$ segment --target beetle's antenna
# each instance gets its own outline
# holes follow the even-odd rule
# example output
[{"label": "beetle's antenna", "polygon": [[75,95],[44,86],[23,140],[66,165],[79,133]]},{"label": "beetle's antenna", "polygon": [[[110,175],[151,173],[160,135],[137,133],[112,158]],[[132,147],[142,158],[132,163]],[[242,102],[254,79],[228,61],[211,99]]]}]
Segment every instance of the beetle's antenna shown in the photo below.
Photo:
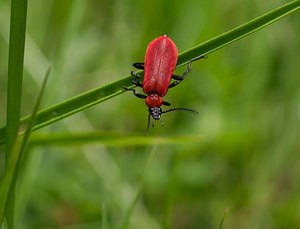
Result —
[{"label": "beetle's antenna", "polygon": [[164,113],[176,111],[185,111],[192,112],[194,114],[198,114],[200,113],[195,110],[187,108],[174,108],[161,112]]}]

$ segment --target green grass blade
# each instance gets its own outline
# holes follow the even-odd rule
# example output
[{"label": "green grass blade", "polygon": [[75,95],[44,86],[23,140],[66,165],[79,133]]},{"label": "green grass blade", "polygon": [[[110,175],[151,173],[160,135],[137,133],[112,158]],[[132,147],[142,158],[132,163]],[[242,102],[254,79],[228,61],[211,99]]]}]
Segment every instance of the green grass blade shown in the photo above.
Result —
[{"label": "green grass blade", "polygon": [[143,167],[143,171],[142,171],[140,183],[139,183],[136,194],[133,199],[126,213],[123,225],[122,224],[122,229],[127,229],[130,223],[130,220],[133,213],[137,205],[143,190],[146,176],[146,174],[149,169],[149,167],[153,160],[157,151],[157,145],[153,145],[153,146],[149,154],[146,159],[145,164]]},{"label": "green grass blade", "polygon": [[101,219],[101,229],[108,229],[108,225],[107,212],[105,204],[103,202],[102,206]]},{"label": "green grass blade", "polygon": [[[40,111],[37,115],[37,119],[34,128],[35,129],[45,126],[69,116],[113,97],[124,92],[123,86],[133,87],[131,81],[131,76],[127,75],[121,79],[101,87],[84,93],[69,99],[63,102]],[[300,1],[296,0],[289,3],[257,18],[234,29],[199,45],[180,54],[178,60],[178,65],[181,65],[192,59],[204,54],[209,54],[254,32],[299,9],[300,7]],[[5,135],[6,128],[4,127],[0,129],[0,145],[5,142],[4,134]],[[28,121],[28,117],[26,117],[21,120],[22,125]]]},{"label": "green grass blade", "polygon": [[297,10],[299,10],[300,6],[300,1],[296,0],[277,8],[276,9],[256,18],[248,22],[243,24],[240,26],[220,35],[201,44],[191,49],[181,53],[178,58],[178,66],[188,62],[189,60],[201,55],[207,55],[242,38],[263,28],[288,15]]},{"label": "green grass blade", "polygon": [[229,210],[227,207],[224,211],[224,213],[222,217],[218,228],[221,229],[223,228],[223,225],[226,217],[229,211]]},{"label": "green grass blade", "polygon": [[[25,155],[24,156],[25,149],[28,143],[29,138],[35,122],[36,121],[36,117],[42,98],[50,73],[50,68],[49,68],[43,81],[40,92],[39,92],[37,100],[29,120],[28,125],[25,132],[20,148],[20,156],[18,159],[19,162],[22,162],[21,161]],[[19,167],[16,168],[19,169]]]},{"label": "green grass blade", "polygon": [[107,146],[116,147],[120,147],[142,145],[140,146],[151,145],[169,145],[190,143],[203,141],[206,137],[203,135],[179,136],[158,137],[142,136],[139,134],[134,134],[129,135],[127,134],[113,133],[105,132],[97,132],[93,133],[80,133],[76,134],[64,133],[54,134],[56,133],[46,134],[40,134],[32,137],[30,141],[30,146],[45,146],[49,145],[51,146],[55,145],[62,146],[75,145],[73,144],[80,145],[89,144],[97,142],[103,144]]},{"label": "green grass blade", "polygon": [[[41,100],[49,75],[49,69],[44,80],[36,103],[33,110],[32,115],[31,115],[23,138],[21,140],[20,136],[15,143],[11,152],[11,156],[7,159],[7,167],[3,177],[0,184],[0,194],[1,192],[0,201],[0,226],[3,221],[4,215],[8,215],[12,220],[11,225],[13,225],[13,217],[14,213],[13,208],[11,210],[11,206],[14,205],[14,201],[15,187],[18,177],[19,172],[22,165],[22,161],[24,157],[24,153],[34,124],[38,108],[40,104]],[[14,228],[11,226],[9,226],[9,221],[8,223],[9,228]]]},{"label": "green grass blade", "polygon": [[[23,70],[24,56],[25,38],[26,28],[27,6],[27,0],[11,0],[11,14],[10,29],[9,52],[8,72],[7,97],[7,118],[6,141],[6,150],[7,160],[6,162],[13,159],[12,153],[16,140],[20,123],[20,114],[21,106],[22,90]],[[14,228],[14,199],[12,194],[10,201],[11,203],[7,212],[6,217],[8,228]],[[0,213],[0,223],[2,222],[4,215]],[[1,205],[0,207],[2,209],[3,209]]]},{"label": "green grass blade", "polygon": [[11,18],[10,31],[9,52],[8,75],[8,79],[7,112],[7,122],[6,137],[7,145],[6,149],[8,153],[10,152],[13,147],[17,134],[19,126],[22,89],[23,68],[24,54],[25,36],[26,24],[27,4],[27,0],[12,0],[11,5]]}]

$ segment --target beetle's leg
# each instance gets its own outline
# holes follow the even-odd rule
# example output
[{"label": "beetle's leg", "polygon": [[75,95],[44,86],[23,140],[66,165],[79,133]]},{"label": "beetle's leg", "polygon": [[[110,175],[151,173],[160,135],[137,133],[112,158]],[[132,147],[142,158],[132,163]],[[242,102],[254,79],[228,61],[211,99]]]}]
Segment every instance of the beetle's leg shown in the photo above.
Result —
[{"label": "beetle's leg", "polygon": [[170,106],[171,104],[169,102],[163,101],[163,105]]},{"label": "beetle's leg", "polygon": [[133,66],[138,69],[144,70],[144,63],[134,63]]},{"label": "beetle's leg", "polygon": [[141,78],[141,76],[133,71],[131,71],[131,75],[135,77],[137,80],[137,78]]},{"label": "beetle's leg", "polygon": [[171,88],[175,86],[181,82],[181,81],[185,79],[188,73],[190,72],[191,68],[192,61],[191,59],[188,63],[188,65],[185,71],[182,76],[173,75],[172,78],[176,80],[177,81],[175,81],[169,85],[169,88]]},{"label": "beetle's leg", "polygon": [[200,59],[204,59],[202,58],[206,59],[209,58],[205,55],[200,55],[202,56],[199,56],[191,60],[192,62]]},{"label": "beetle's leg", "polygon": [[135,85],[139,87],[143,87],[143,84],[141,82],[137,81],[137,79],[136,78],[132,80],[132,83]]},{"label": "beetle's leg", "polygon": [[143,84],[137,80],[142,77],[136,73],[135,74],[132,70],[131,73],[131,75],[135,77],[136,78],[132,79],[132,83],[135,85],[139,87],[143,87]]},{"label": "beetle's leg", "polygon": [[175,86],[181,82],[181,81],[185,79],[187,75],[190,71],[191,70],[191,66],[192,62],[203,58],[207,58],[207,56],[203,55],[201,56],[200,56],[190,60],[188,63],[188,65],[185,71],[182,76],[174,75],[172,77],[175,81],[169,85],[169,88],[171,88]]},{"label": "beetle's leg", "polygon": [[125,85],[123,88],[128,91],[133,91],[133,93],[136,97],[145,99],[147,96],[143,94],[136,93],[135,89],[126,87]]}]

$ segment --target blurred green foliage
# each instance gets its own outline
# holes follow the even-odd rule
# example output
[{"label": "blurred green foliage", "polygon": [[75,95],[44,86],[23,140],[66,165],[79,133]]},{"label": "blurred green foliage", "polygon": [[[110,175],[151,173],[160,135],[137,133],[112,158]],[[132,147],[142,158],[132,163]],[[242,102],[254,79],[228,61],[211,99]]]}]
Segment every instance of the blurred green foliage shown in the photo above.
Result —
[{"label": "blurred green foliage", "polygon": [[[193,63],[192,71],[184,82],[168,93],[165,99],[177,107],[190,107],[200,111],[200,116],[182,113],[173,113],[163,116],[164,126],[157,125],[150,130],[149,137],[203,135],[198,142],[150,146],[106,146],[100,143],[61,146],[36,146],[29,149],[26,167],[17,189],[16,209],[18,228],[121,228],[133,201],[138,194],[138,201],[130,217],[128,228],[150,229],[163,228],[180,229],[217,228],[225,211],[229,210],[222,228],[300,228],[300,185],[298,178],[300,171],[300,29],[298,25],[300,14],[296,13],[211,55],[207,59]],[[275,1],[200,1],[158,0],[148,1],[126,0],[122,1],[94,0],[39,1],[30,0],[28,10],[22,114],[26,115],[32,111],[33,104],[48,66],[53,68],[45,93],[43,108],[90,89],[110,82],[130,72],[132,62],[143,61],[146,45],[156,37],[165,33],[171,37],[182,51],[235,27],[283,4]],[[43,133],[81,133],[99,131],[142,134],[146,125],[147,110],[144,102],[127,93],[109,100],[85,111],[36,132],[36,136]],[[2,0],[0,4],[0,104],[3,111],[6,103],[6,85],[9,24],[9,0]],[[5,125],[5,112],[0,112],[0,127]],[[145,166],[151,151],[155,153],[150,163]],[[176,73],[184,72],[184,68],[179,68]],[[0,157],[3,162],[3,152]]]}]

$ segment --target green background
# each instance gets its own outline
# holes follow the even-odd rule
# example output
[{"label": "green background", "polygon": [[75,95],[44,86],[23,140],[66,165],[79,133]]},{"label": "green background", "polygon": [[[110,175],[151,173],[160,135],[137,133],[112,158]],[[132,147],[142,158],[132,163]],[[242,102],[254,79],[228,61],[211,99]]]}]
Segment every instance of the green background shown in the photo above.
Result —
[{"label": "green background", "polygon": [[[146,229],[167,228],[218,228],[225,211],[226,215],[223,228],[300,228],[300,186],[299,182],[300,166],[300,34],[299,13],[287,17],[266,28],[209,55],[207,59],[192,63],[192,71],[180,85],[169,91],[165,99],[175,107],[188,107],[198,110],[201,115],[177,112],[165,114],[162,118],[164,123],[162,128],[158,122],[148,133],[154,144],[144,146],[137,140],[125,138],[131,134],[143,136],[147,120],[147,109],[143,100],[137,99],[129,92],[113,98],[34,133],[33,139],[41,136],[65,133],[79,134],[100,132],[111,140],[111,144],[104,144],[99,140],[89,144],[79,144],[75,141],[68,144],[40,144],[29,148],[27,166],[17,188],[16,215],[19,228],[123,228],[126,218],[130,218],[128,228]],[[143,61],[145,49],[149,42],[158,36],[166,34],[172,38],[181,52],[244,23],[287,2],[245,1],[191,1],[167,0],[139,1],[135,0],[119,1],[104,0],[44,1],[30,0],[28,6],[22,110],[22,117],[32,112],[35,99],[48,66],[53,66],[41,107],[47,107],[86,91],[119,79],[133,70],[132,63]],[[0,4],[0,126],[5,126],[5,118],[10,2],[3,0]],[[164,137],[177,138],[170,144],[154,143]],[[114,134],[124,134],[123,144],[114,144]],[[2,147],[0,156],[2,169],[4,156]],[[137,202],[131,213],[130,208],[136,197]],[[177,75],[184,71],[184,66],[175,71]]]}]

